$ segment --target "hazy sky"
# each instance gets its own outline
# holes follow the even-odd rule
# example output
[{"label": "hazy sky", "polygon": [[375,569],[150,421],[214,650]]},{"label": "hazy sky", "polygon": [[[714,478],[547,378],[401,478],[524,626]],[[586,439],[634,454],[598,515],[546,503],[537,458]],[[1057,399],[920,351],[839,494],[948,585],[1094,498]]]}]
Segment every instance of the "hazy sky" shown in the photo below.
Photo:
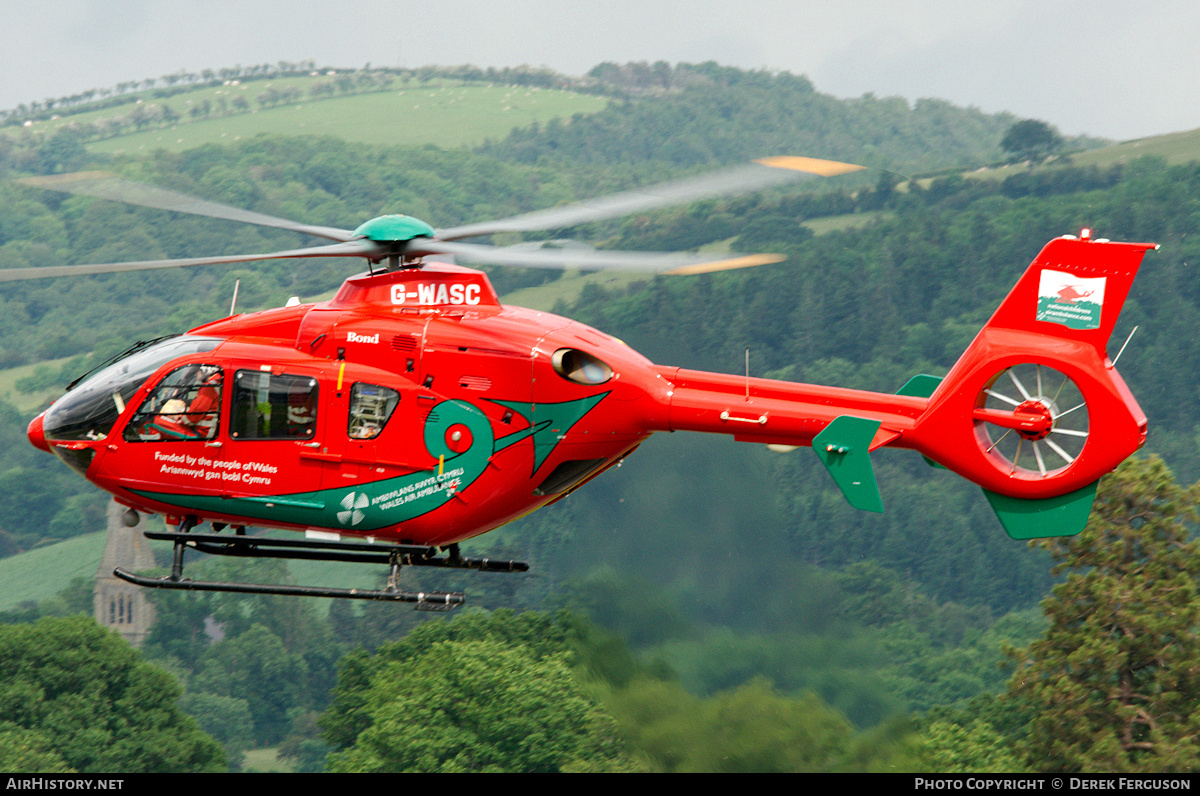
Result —
[{"label": "hazy sky", "polygon": [[958,104],[1048,120],[1067,134],[1083,133],[1125,139],[1200,127],[1200,2],[1193,0],[847,0],[820,2],[813,0],[587,0],[446,0],[418,2],[399,0],[0,0],[1,108],[179,71],[313,59],[323,66],[474,64],[482,67],[531,64],[578,76],[602,61],[718,62],[745,68],[763,68],[807,75],[820,91],[843,97],[866,94],[946,98]]}]

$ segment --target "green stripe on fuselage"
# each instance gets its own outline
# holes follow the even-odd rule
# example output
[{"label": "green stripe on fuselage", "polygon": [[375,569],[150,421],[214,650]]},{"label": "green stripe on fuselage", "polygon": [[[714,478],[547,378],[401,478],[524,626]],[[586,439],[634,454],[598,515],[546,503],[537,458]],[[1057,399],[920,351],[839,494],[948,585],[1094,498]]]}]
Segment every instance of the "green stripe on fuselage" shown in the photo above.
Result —
[{"label": "green stripe on fuselage", "polygon": [[[521,414],[531,425],[495,440],[490,420],[476,407],[458,399],[437,403],[424,428],[424,445],[434,458],[442,457],[441,467],[363,484],[352,489],[338,488],[274,496],[236,497],[205,496],[143,490],[131,490],[142,497],[205,515],[230,515],[305,526],[366,532],[408,521],[442,507],[458,493],[466,490],[481,476],[493,454],[532,436],[534,444],[534,473],[561,440],[562,436],[609,393],[553,404],[498,401],[493,402]],[[455,423],[467,426],[473,442],[466,451],[456,453],[445,444],[446,431]]]},{"label": "green stripe on fuselage", "polygon": [[[531,475],[538,470],[566,433],[610,393],[606,392],[581,399],[556,403],[538,403],[503,401],[492,401],[520,414],[530,422],[531,428],[523,431],[534,438],[534,461]],[[499,439],[496,450],[500,450],[512,443],[508,441],[514,434]]]}]

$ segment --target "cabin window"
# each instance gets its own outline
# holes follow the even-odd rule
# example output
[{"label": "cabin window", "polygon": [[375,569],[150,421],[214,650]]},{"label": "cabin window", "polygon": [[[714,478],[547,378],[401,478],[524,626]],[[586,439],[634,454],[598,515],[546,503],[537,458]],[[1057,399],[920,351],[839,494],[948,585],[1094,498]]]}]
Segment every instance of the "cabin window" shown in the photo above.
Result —
[{"label": "cabin window", "polygon": [[265,439],[307,439],[315,436],[318,392],[318,381],[312,377],[270,373],[265,371],[241,370],[235,374],[232,392],[230,416],[230,437],[236,440]]},{"label": "cabin window", "polygon": [[224,374],[217,365],[191,364],[175,369],[167,375],[143,402],[126,426],[123,436],[128,441],[210,440],[215,437],[219,418]]},{"label": "cabin window", "polygon": [[357,383],[352,386],[350,397],[349,414],[347,433],[351,439],[373,439],[381,433],[400,400],[400,393],[390,388],[371,384]]}]

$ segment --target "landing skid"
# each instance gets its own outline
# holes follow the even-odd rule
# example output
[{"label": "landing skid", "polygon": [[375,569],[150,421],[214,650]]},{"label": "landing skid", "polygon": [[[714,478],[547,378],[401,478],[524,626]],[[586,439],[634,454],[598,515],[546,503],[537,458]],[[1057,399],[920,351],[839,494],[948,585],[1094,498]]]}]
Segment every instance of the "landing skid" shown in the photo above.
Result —
[{"label": "landing skid", "polygon": [[[398,544],[366,544],[362,543],[253,537],[249,536],[147,531],[143,534],[150,539],[171,541],[175,547],[170,575],[160,578],[141,576],[119,567],[114,570],[114,576],[143,587],[195,591],[218,591],[240,593],[325,597],[414,603],[417,610],[446,611],[464,603],[466,597],[460,592],[413,592],[400,589],[397,584],[401,566],[424,566],[498,572],[521,572],[529,570],[526,562],[479,558],[464,558],[459,553],[457,545],[449,545],[446,555],[439,557],[437,548]],[[389,568],[388,585],[378,590],[191,580],[183,577],[183,556],[187,548],[214,555],[387,564]]]}]

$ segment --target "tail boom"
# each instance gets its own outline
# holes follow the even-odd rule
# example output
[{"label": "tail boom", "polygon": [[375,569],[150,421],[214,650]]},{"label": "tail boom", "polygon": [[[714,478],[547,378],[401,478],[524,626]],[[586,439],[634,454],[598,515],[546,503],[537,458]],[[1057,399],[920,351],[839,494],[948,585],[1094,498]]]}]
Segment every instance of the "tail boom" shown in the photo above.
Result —
[{"label": "tail boom", "polygon": [[852,506],[871,511],[883,510],[868,454],[883,445],[912,449],[983,487],[1006,530],[1015,538],[1078,533],[1086,522],[1097,480],[1139,449],[1146,440],[1147,419],[1107,354],[1107,345],[1144,254],[1156,245],[1092,240],[1086,233],[1078,238],[1067,236],[1048,243],[945,378],[918,375],[896,395],[669,368],[656,368],[666,389],[660,398],[665,410],[647,431],[684,430],[730,434],[739,440],[785,446],[812,446]]},{"label": "tail boom", "polygon": [[675,368],[660,368],[659,373],[671,386],[668,396],[669,408],[664,427],[656,430],[689,431],[730,434],[740,441],[796,446],[807,446],[838,417],[849,415],[881,423],[870,444],[871,450],[886,444],[905,446],[903,437],[915,428],[918,419],[927,409],[929,401],[925,398],[744,377]]}]

